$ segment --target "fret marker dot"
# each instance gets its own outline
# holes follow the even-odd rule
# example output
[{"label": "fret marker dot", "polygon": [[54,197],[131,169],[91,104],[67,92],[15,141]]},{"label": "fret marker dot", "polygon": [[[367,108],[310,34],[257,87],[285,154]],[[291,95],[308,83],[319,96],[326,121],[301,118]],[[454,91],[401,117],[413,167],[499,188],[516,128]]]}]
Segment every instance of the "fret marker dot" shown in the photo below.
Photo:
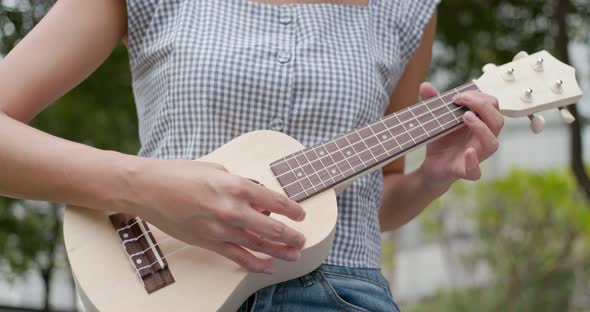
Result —
[{"label": "fret marker dot", "polygon": [[123,238],[128,238],[129,236],[129,234],[127,233],[123,233]]},{"label": "fret marker dot", "polygon": [[350,150],[346,151],[346,154],[349,156],[352,154]]},{"label": "fret marker dot", "polygon": [[414,127],[414,124],[413,123],[409,123],[409,127],[412,128]]},{"label": "fret marker dot", "polygon": [[297,176],[300,177],[304,176],[303,175],[302,172],[297,172]]},{"label": "fret marker dot", "polygon": [[389,137],[386,135],[382,135],[382,139],[386,139]]},{"label": "fret marker dot", "polygon": [[332,169],[331,172],[332,174],[336,174],[338,172],[334,169]]},{"label": "fret marker dot", "polygon": [[138,259],[135,261],[137,264],[141,264],[142,262],[142,260],[140,259]]},{"label": "fret marker dot", "polygon": [[324,151],[320,151],[319,153],[320,155],[324,155]]}]

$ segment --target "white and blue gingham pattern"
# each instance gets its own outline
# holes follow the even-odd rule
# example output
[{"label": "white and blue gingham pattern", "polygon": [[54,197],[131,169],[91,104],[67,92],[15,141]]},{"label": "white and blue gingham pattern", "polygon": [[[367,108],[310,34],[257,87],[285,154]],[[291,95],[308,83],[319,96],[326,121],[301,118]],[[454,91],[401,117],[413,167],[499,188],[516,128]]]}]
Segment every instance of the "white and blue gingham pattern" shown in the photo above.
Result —
[{"label": "white and blue gingham pattern", "polygon": [[[362,125],[382,116],[390,95],[420,39],[424,28],[433,13],[437,0],[371,0],[367,7],[338,4],[294,4],[277,6],[241,0],[128,0],[129,46],[134,91],[139,119],[141,146],[140,155],[148,157],[193,159],[207,154],[240,134],[257,129],[271,129],[287,133],[307,146],[323,141],[347,130]],[[335,239],[327,264],[372,268],[380,267],[381,251],[378,215],[382,189],[382,173],[378,171],[357,180],[338,197],[339,215]]]}]

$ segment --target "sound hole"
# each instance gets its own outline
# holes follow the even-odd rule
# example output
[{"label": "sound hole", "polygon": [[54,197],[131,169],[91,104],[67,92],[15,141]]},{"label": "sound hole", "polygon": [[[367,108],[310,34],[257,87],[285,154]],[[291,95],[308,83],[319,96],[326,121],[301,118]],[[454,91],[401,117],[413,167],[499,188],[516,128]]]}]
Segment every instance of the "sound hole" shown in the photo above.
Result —
[{"label": "sound hole", "polygon": [[[262,183],[258,181],[253,179],[249,179],[251,182],[252,180],[252,182],[264,187],[264,183],[263,185]],[[267,216],[270,216],[271,212],[266,210],[262,211],[261,212],[261,213]]]}]

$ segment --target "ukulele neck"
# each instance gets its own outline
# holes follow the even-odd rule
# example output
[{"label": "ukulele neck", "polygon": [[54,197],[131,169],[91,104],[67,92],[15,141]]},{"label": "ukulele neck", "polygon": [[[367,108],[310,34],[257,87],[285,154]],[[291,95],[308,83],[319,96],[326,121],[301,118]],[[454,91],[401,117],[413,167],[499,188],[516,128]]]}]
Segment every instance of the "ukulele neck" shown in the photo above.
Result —
[{"label": "ukulele neck", "polygon": [[445,134],[463,124],[462,117],[467,108],[454,104],[452,100],[456,94],[470,90],[479,90],[475,83],[468,83],[429,100],[421,102],[392,114],[386,116],[365,126],[351,130],[327,141],[314,145],[273,162],[270,166],[278,181],[289,198],[295,201],[300,202],[316,194],[344,183],[353,178],[361,176],[402,156],[411,150]]}]

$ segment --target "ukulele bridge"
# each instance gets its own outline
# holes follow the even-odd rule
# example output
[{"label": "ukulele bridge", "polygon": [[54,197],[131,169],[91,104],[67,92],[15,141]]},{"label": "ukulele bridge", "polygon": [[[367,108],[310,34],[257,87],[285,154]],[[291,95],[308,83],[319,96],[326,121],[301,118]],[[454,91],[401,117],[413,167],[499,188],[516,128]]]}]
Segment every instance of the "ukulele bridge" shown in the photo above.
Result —
[{"label": "ukulele bridge", "polygon": [[149,294],[173,283],[174,279],[169,269],[168,264],[160,248],[147,223],[140,218],[125,214],[119,213],[108,216],[115,229],[125,252],[128,257],[132,267],[135,271],[147,292]]}]

